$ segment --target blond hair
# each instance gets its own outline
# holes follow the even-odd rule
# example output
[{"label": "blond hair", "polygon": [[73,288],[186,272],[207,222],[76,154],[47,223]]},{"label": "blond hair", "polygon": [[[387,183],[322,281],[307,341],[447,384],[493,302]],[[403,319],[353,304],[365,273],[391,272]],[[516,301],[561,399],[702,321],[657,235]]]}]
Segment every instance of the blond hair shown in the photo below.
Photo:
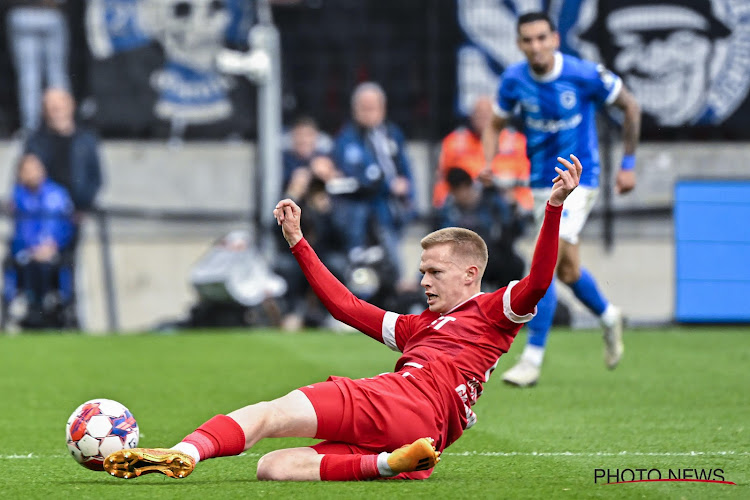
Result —
[{"label": "blond hair", "polygon": [[455,227],[451,227],[438,230],[431,233],[424,237],[420,242],[422,249],[428,249],[437,245],[443,244],[447,244],[451,245],[454,254],[466,259],[469,263],[478,266],[480,278],[484,273],[488,260],[488,250],[485,241],[476,233],[468,229]]}]

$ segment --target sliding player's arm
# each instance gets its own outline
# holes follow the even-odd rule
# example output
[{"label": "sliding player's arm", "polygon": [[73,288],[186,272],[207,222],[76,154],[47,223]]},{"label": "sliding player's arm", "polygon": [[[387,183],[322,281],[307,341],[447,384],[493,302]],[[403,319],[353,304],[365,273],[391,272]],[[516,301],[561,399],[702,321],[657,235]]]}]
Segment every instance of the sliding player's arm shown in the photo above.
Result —
[{"label": "sliding player's arm", "polygon": [[282,232],[308,281],[316,294],[333,317],[353,327],[384,344],[383,336],[385,311],[356,297],[325,267],[309,244],[304,238],[300,226],[301,208],[291,200],[286,199],[279,202],[273,212],[278,224],[282,226]]},{"label": "sliding player's arm", "polygon": [[553,279],[557,258],[559,235],[559,226],[563,203],[569,194],[578,185],[582,169],[581,163],[575,156],[571,155],[572,163],[562,158],[558,158],[558,162],[565,166],[565,170],[559,167],[555,167],[559,175],[554,180],[543,223],[536,245],[529,275],[513,286],[508,288],[509,298],[508,305],[510,310],[505,309],[505,316],[515,322],[521,322],[528,321],[533,314],[537,303],[545,294]]}]

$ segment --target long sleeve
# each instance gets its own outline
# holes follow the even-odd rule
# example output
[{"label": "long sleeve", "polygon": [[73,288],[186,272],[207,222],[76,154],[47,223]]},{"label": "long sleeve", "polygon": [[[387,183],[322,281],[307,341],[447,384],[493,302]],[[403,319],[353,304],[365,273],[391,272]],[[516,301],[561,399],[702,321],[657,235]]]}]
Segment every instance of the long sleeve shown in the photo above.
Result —
[{"label": "long sleeve", "polygon": [[513,312],[521,316],[533,312],[536,305],[545,294],[553,279],[557,260],[559,235],[559,225],[563,206],[554,207],[547,203],[544,221],[536,245],[529,274],[511,289],[511,307]]},{"label": "long sleeve", "polygon": [[307,241],[303,238],[291,249],[308,281],[318,297],[334,318],[351,326],[382,343],[383,339],[382,329],[385,311],[356,297],[325,267]]}]

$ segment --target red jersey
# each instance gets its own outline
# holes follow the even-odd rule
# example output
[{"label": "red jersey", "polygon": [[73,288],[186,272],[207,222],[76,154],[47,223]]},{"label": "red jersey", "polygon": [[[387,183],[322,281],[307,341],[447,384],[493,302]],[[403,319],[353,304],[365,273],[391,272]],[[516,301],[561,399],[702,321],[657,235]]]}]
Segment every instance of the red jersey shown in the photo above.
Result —
[{"label": "red jersey", "polygon": [[562,207],[548,206],[528,276],[492,293],[479,293],[443,314],[426,310],[419,315],[403,315],[385,311],[356,297],[328,271],[304,239],[291,248],[308,280],[318,296],[334,317],[403,354],[396,363],[396,370],[407,378],[414,369],[414,377],[440,395],[440,399],[447,408],[441,409],[440,414],[461,427],[450,432],[449,443],[459,436],[462,430],[474,424],[477,418],[471,409],[482,392],[482,384],[487,381],[503,353],[507,352],[521,326],[534,316],[537,302],[543,297],[552,280],[557,257],[559,224]]}]

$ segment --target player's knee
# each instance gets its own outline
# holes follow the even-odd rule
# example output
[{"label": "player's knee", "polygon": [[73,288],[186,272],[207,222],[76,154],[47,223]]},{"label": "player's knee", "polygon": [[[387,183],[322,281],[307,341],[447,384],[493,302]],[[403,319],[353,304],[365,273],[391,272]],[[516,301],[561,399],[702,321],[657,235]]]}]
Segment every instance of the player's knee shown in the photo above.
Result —
[{"label": "player's knee", "polygon": [[569,261],[563,259],[558,263],[557,270],[557,277],[563,282],[567,284],[573,283],[578,279],[579,271],[576,265]]},{"label": "player's knee", "polygon": [[261,457],[257,465],[257,479],[263,481],[284,481],[290,479],[290,468],[286,462],[285,450],[276,450]]}]

